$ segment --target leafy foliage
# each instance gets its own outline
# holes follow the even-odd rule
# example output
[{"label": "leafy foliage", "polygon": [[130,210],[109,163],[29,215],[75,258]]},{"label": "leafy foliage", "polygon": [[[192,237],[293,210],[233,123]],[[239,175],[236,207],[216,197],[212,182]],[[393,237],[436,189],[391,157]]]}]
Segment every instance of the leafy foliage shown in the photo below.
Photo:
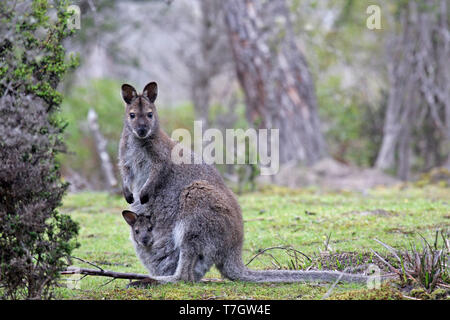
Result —
[{"label": "leafy foliage", "polygon": [[65,125],[54,116],[63,98],[56,87],[67,70],[75,66],[76,59],[65,60],[65,50],[61,43],[71,33],[67,26],[66,2],[62,1],[33,0],[35,1],[1,1],[0,6],[0,34],[2,35],[0,43],[0,154],[0,283],[3,288],[0,294],[5,298],[26,298],[31,299],[52,297],[52,288],[65,264],[64,257],[69,255],[76,245],[73,239],[78,231],[78,226],[69,216],[61,214],[56,210],[68,185],[61,183],[58,164],[55,160],[55,155],[65,147],[60,137]]}]

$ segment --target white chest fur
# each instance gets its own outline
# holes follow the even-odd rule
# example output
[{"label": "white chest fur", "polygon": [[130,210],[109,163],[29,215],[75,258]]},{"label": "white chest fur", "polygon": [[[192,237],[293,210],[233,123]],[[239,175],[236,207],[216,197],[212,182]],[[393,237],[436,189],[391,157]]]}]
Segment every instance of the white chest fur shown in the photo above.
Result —
[{"label": "white chest fur", "polygon": [[147,180],[150,174],[152,162],[150,157],[144,148],[134,148],[132,155],[130,154],[125,164],[130,168],[131,174],[131,178],[130,183],[131,191],[135,199],[139,197],[140,190]]}]

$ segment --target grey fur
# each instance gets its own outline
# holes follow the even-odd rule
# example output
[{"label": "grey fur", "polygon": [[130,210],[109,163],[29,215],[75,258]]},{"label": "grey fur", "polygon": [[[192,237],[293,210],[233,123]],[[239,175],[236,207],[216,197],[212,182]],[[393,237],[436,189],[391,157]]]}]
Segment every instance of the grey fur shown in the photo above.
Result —
[{"label": "grey fur", "polygon": [[[151,99],[147,98],[148,91],[144,89],[144,95],[137,95],[132,87],[126,86],[126,90],[133,90],[123,93],[126,107],[123,131],[120,144],[119,163],[123,180],[124,196],[131,204],[131,210],[137,214],[136,224],[131,224],[131,238],[139,258],[149,272],[150,277],[160,282],[191,281],[199,281],[214,264],[225,278],[235,280],[262,282],[336,281],[340,276],[342,281],[361,282],[367,281],[368,277],[363,275],[345,274],[339,272],[271,270],[258,271],[247,269],[242,261],[243,225],[241,210],[236,198],[214,167],[206,164],[174,164],[170,158],[171,151],[175,144],[160,128],[156,109]],[[133,228],[140,228],[152,241],[146,246],[137,238]],[[136,119],[140,121],[140,125],[150,132],[144,139],[137,134],[138,123]],[[153,113],[152,119],[144,116],[151,109]],[[129,114],[132,110],[136,117],[132,120]],[[152,225],[151,231],[147,231],[146,224]]]}]

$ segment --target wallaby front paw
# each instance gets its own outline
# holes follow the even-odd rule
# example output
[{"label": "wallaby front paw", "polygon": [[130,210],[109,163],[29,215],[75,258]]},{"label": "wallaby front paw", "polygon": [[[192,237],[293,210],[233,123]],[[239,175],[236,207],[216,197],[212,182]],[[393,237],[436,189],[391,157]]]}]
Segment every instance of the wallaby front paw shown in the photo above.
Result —
[{"label": "wallaby front paw", "polygon": [[125,197],[125,198],[127,202],[127,203],[131,204],[135,201],[134,200],[133,194],[129,194],[129,195]]},{"label": "wallaby front paw", "polygon": [[151,286],[159,284],[160,283],[156,280],[149,278],[145,279],[131,282],[126,286],[127,290],[129,288],[147,288]]},{"label": "wallaby front paw", "polygon": [[126,203],[132,204],[134,202],[134,198],[133,195],[129,189],[125,187],[123,190],[123,192],[125,199],[128,202]]},{"label": "wallaby front paw", "polygon": [[149,200],[149,195],[146,193],[141,193],[140,196],[140,200],[141,204],[144,204],[148,202]]}]

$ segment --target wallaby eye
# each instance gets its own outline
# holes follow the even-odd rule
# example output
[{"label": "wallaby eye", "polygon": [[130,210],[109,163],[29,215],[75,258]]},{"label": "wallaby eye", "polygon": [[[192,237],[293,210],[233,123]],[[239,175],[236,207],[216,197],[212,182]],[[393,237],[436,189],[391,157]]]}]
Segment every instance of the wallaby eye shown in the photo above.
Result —
[{"label": "wallaby eye", "polygon": [[130,113],[129,115],[131,119],[134,119],[135,117],[135,113]]},{"label": "wallaby eye", "polygon": [[150,112],[147,114],[148,118],[152,118],[153,115],[152,112]]},{"label": "wallaby eye", "polygon": [[136,234],[139,234],[139,230],[137,228],[135,231]]},{"label": "wallaby eye", "polygon": [[148,227],[147,231],[151,232],[152,231],[152,227]]}]

